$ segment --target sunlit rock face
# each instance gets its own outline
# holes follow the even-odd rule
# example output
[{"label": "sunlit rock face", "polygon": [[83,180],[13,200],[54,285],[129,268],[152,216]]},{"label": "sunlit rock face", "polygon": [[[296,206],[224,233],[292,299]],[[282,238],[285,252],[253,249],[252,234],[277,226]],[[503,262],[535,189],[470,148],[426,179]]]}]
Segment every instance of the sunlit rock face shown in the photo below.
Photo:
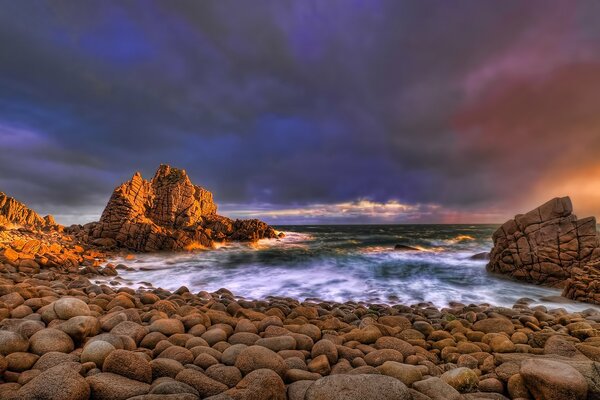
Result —
[{"label": "sunlit rock face", "polygon": [[574,215],[570,197],[553,199],[526,214],[521,214],[503,224],[493,235],[494,244],[487,269],[491,272],[504,274],[517,279],[551,286],[562,287],[571,276],[572,272],[600,258],[600,250],[595,217],[579,219]]},{"label": "sunlit rock face", "polygon": [[217,215],[217,207],[213,200],[212,193],[202,187],[192,184],[185,171],[162,164],[150,181],[144,180],[139,173],[135,173],[130,181],[124,183],[115,189],[98,223],[90,226],[92,239],[104,245],[110,245],[114,240],[114,245],[140,251],[179,250],[212,245],[214,241],[232,240],[247,241],[276,237],[275,231],[265,223],[257,220],[236,221]]},{"label": "sunlit rock face", "polygon": [[52,229],[58,227],[53,217],[50,215],[42,217],[22,203],[13,198],[8,196],[0,191],[0,226],[7,227],[21,227],[37,229]]}]

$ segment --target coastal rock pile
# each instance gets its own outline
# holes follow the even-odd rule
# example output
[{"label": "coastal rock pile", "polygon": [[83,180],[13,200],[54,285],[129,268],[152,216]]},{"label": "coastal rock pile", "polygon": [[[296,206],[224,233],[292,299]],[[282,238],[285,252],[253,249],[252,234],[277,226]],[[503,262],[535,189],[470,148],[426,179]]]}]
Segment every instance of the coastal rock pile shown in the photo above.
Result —
[{"label": "coastal rock pile", "polygon": [[131,179],[115,189],[98,223],[86,225],[86,232],[91,242],[99,245],[123,247],[138,251],[179,250],[201,247],[209,247],[216,241],[234,240],[239,241],[252,241],[264,238],[276,238],[277,234],[272,227],[258,220],[233,220],[216,214],[217,208],[212,195],[208,190],[192,184],[185,171],[161,164],[151,181],[144,180],[138,172]]},{"label": "coastal rock pile", "polygon": [[594,217],[579,219],[574,215],[571,200],[567,197],[553,199],[526,214],[519,215],[503,224],[493,235],[494,246],[490,254],[490,261],[487,266],[488,271],[507,275],[513,278],[539,284],[562,287],[573,274],[577,275],[588,264],[600,259],[600,247],[596,227],[596,221]]},{"label": "coastal rock pile", "polygon": [[0,226],[7,228],[10,227],[22,227],[34,229],[55,229],[59,227],[55,222],[53,217],[49,215],[42,217],[22,203],[13,198],[8,196],[4,193],[0,192]]}]

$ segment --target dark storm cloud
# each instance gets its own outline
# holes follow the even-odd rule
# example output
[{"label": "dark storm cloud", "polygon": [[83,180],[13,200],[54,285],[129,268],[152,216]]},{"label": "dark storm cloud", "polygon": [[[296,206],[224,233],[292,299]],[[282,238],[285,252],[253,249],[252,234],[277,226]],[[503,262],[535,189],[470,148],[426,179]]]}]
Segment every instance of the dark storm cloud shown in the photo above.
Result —
[{"label": "dark storm cloud", "polygon": [[[541,98],[554,97],[552,80],[559,69],[579,76],[572,66],[584,63],[593,70],[600,56],[594,44],[600,35],[594,17],[600,15],[596,2],[498,1],[326,1],[62,1],[0,1],[0,188],[45,212],[97,214],[114,186],[140,169],[146,177],[163,161],[187,169],[194,180],[212,190],[221,204],[268,204],[291,211],[304,207],[316,218],[365,198],[379,203],[371,209],[387,214],[389,201],[398,201],[417,213],[426,210],[427,218],[445,219],[430,210],[429,203],[461,212],[501,208],[523,200],[523,192],[547,172],[545,147],[532,146],[547,136],[553,149],[562,147],[561,134],[551,124],[536,130],[536,121],[507,106],[512,102],[502,90],[525,83],[544,86]],[[581,100],[575,94],[568,103],[560,103],[563,114],[576,115]],[[502,130],[493,123],[495,105],[501,106]],[[509,140],[523,142],[521,134],[527,136],[526,147],[503,145]],[[587,137],[583,130],[575,130],[574,138]]]}]

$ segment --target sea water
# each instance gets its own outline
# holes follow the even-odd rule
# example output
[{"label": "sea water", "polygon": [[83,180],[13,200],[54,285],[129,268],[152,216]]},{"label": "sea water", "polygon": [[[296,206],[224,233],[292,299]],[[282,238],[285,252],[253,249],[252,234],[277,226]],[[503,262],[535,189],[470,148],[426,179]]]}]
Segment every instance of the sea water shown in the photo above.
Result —
[{"label": "sea water", "polygon": [[[546,298],[560,295],[561,290],[518,282],[487,273],[485,266],[487,261],[470,259],[475,254],[489,251],[492,246],[491,235],[498,226],[490,225],[384,225],[318,226],[277,226],[286,236],[282,239],[262,240],[254,244],[231,243],[209,250],[186,253],[160,253],[136,255],[134,260],[112,260],[132,267],[135,271],[119,271],[125,283],[134,287],[143,287],[145,281],[172,291],[184,285],[192,292],[204,291],[212,292],[225,287],[236,295],[251,299],[263,299],[269,296],[293,297],[300,300],[313,299],[342,302],[350,301],[410,305],[426,301],[442,308],[452,302],[468,304],[490,304],[510,307],[520,298],[530,298],[537,304],[543,304],[553,308],[563,307],[569,310],[581,310],[592,306],[567,300],[556,302]],[[417,250],[405,251],[393,250],[396,244],[411,246]]]}]

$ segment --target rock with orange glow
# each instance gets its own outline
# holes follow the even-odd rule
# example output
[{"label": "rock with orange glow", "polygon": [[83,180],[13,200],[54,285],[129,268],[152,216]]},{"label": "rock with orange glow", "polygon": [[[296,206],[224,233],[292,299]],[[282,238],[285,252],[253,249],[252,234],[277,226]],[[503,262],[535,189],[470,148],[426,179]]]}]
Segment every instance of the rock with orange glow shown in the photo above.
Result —
[{"label": "rock with orange glow", "polygon": [[234,240],[247,241],[276,237],[275,231],[265,223],[257,220],[233,220],[216,214],[217,208],[211,192],[192,183],[185,171],[162,164],[150,181],[144,180],[139,173],[135,173],[130,181],[124,183],[115,189],[103,213],[99,222],[88,227],[90,240],[98,244],[98,239],[113,239],[115,245],[139,251],[177,250],[211,246],[214,241]]},{"label": "rock with orange glow", "polygon": [[50,229],[57,228],[58,226],[51,215],[44,217],[42,217],[19,201],[1,192],[0,193],[0,226],[9,227],[21,227],[37,229]]},{"label": "rock with orange glow", "polygon": [[507,275],[513,278],[530,282],[558,287],[563,287],[574,271],[600,258],[600,247],[596,229],[596,221],[594,217],[579,219],[574,215],[570,197],[553,199],[526,214],[521,214],[503,224],[493,235],[494,246],[490,254],[490,261],[487,266],[488,271]]}]

